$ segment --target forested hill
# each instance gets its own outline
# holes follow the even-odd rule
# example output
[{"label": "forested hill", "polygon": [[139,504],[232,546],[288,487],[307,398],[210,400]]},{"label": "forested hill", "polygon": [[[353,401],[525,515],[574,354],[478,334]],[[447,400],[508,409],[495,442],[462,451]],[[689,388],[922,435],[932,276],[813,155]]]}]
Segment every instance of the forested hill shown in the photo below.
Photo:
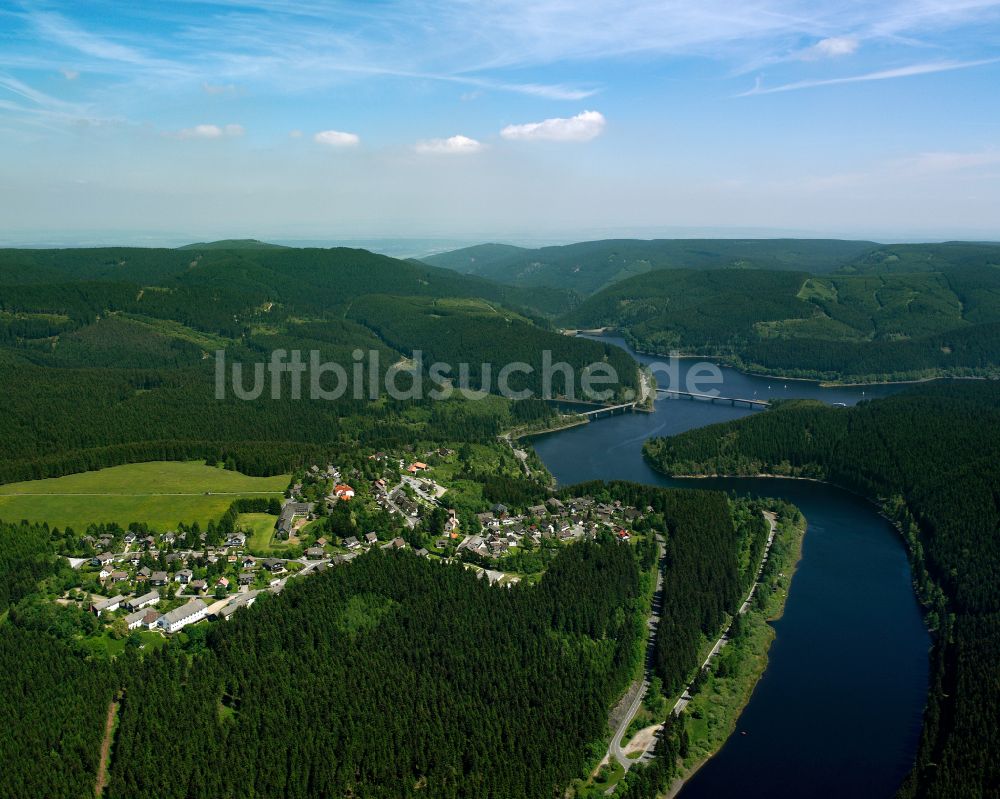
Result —
[{"label": "forested hill", "polygon": [[[524,418],[528,406],[507,402],[435,402],[429,398],[376,403],[347,391],[338,399],[294,400],[286,388],[279,400],[240,401],[229,391],[222,402],[215,397],[214,352],[224,350],[230,363],[245,363],[248,380],[254,364],[269,360],[273,352],[300,350],[305,360],[313,350],[351,371],[355,351],[378,355],[376,387],[390,366],[418,349],[444,357],[494,364],[494,373],[509,362],[533,360],[548,348],[580,374],[593,361],[614,361],[622,382],[615,389],[635,387],[637,366],[618,349],[558,335],[531,310],[512,310],[521,298],[533,309],[561,293],[498,286],[480,278],[353,249],[222,249],[186,250],[107,248],[83,250],[0,250],[0,377],[11,389],[0,396],[0,482],[45,477],[141,460],[205,458],[213,462],[230,458],[249,474],[278,474],[332,446],[382,448],[418,440],[487,440]],[[446,324],[434,324],[446,309]]]},{"label": "forested hill", "polygon": [[874,242],[859,241],[792,239],[665,239],[653,240],[621,239],[595,241],[530,249],[491,244],[478,246],[427,257],[424,262],[516,286],[549,286],[571,289],[585,296],[626,278],[656,270],[684,268],[696,269],[749,268],[830,273],[878,248]]},{"label": "forested hill", "polygon": [[261,241],[256,239],[227,239],[210,242],[202,242],[185,245],[177,248],[179,250],[193,250],[197,251],[208,250],[233,250],[276,249],[286,249],[285,245],[280,245]]},{"label": "forested hill", "polygon": [[1000,243],[952,242],[936,244],[881,245],[866,241],[808,239],[676,239],[647,240],[627,239],[594,241],[529,249],[499,244],[483,244],[423,258],[426,263],[516,286],[559,287],[586,296],[631,277],[665,269],[757,269],[801,271],[816,275],[869,273],[938,271],[957,268],[1000,266]]},{"label": "forested hill", "polygon": [[900,792],[903,797],[963,797],[995,795],[1000,782],[1000,728],[995,724],[1000,715],[1000,592],[1000,385],[994,382],[962,382],[923,387],[849,409],[835,409],[812,402],[790,402],[752,417],[647,442],[645,453],[656,468],[671,474],[778,474],[822,478],[883,500],[886,509],[901,526],[911,548],[915,582],[936,633],[932,661],[931,690],[916,768]]},{"label": "forested hill", "polygon": [[111,283],[137,290],[149,286],[166,289],[179,300],[202,305],[224,293],[242,309],[247,303],[294,302],[301,307],[329,309],[341,306],[355,296],[387,292],[404,295],[477,297],[545,312],[563,311],[572,304],[572,294],[560,289],[528,291],[412,261],[404,261],[354,248],[293,248],[268,245],[250,246],[245,242],[220,242],[174,249],[121,247],[82,249],[0,249],[0,285],[36,285],[57,286],[92,282]]},{"label": "forested hill", "polygon": [[738,367],[796,377],[866,381],[913,379],[939,375],[992,375],[1000,366],[1000,267],[971,265],[934,271],[815,276],[804,272],[763,270],[660,270],[619,282],[591,297],[560,320],[567,327],[613,326],[640,350],[661,354],[677,351],[723,358]]},{"label": "forested hill", "polygon": [[[0,594],[0,748],[7,796],[70,799],[92,794],[108,705],[114,696],[120,703],[106,796],[190,799],[230,797],[393,797],[529,799],[563,796],[570,781],[588,771],[606,749],[608,713],[640,667],[657,556],[651,535],[624,546],[609,533],[561,548],[538,583],[495,586],[460,564],[419,557],[409,550],[373,550],[345,565],[289,582],[280,594],[265,593],[227,622],[190,627],[159,650],[126,648],[115,660],[94,659],[77,642],[77,624],[94,623],[91,614],[49,601],[75,573],[63,559],[54,559],[55,537],[46,525],[0,525]],[[739,504],[718,492],[672,490],[626,483],[593,483],[561,491],[564,498],[586,492],[599,502],[619,501],[647,509],[641,529],[662,533],[669,548],[663,574],[669,597],[658,634],[656,667],[671,688],[688,680],[700,661],[699,648],[737,606],[752,572],[742,571],[740,554],[761,543],[742,523]],[[677,734],[660,741],[669,750],[651,770],[634,768],[645,798],[656,795],[676,772]]]}]

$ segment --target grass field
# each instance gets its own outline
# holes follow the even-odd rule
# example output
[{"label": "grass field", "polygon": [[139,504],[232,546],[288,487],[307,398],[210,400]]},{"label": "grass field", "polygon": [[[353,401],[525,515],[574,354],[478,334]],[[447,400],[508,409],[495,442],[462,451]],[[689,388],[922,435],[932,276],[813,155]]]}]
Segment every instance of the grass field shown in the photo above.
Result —
[{"label": "grass field", "polygon": [[275,554],[287,549],[289,545],[289,541],[272,541],[275,530],[275,526],[278,517],[270,514],[262,513],[245,513],[238,515],[236,523],[238,528],[250,529],[251,533],[248,543],[248,549],[252,552]]},{"label": "grass field", "polygon": [[[95,656],[107,658],[116,657],[122,653],[126,646],[126,638],[114,640],[108,632],[104,632],[101,636],[81,639],[82,644]],[[144,648],[148,651],[159,648],[166,644],[166,639],[158,633],[148,630],[139,630],[138,634]]]},{"label": "grass field", "polygon": [[124,527],[132,521],[147,523],[155,529],[171,529],[180,522],[206,524],[222,515],[234,499],[243,496],[281,496],[289,481],[289,475],[261,478],[193,462],[153,462],[133,464],[50,479],[17,483],[0,486],[0,518],[11,521],[46,521],[55,526],[83,529],[91,522],[116,522]]}]

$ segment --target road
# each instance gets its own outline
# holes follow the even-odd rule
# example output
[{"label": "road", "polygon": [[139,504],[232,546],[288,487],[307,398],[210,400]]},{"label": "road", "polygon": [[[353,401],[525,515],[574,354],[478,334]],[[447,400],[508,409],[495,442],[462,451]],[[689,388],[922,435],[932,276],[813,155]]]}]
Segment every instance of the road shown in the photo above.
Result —
[{"label": "road", "polygon": [[[765,511],[763,514],[770,525],[770,532],[762,558],[758,568],[755,581],[747,595],[738,612],[741,615],[746,613],[755,594],[774,539],[776,534],[776,515],[772,512]],[[716,642],[698,671],[704,670],[719,653],[729,641],[727,628]],[[690,691],[691,684],[688,684],[672,709],[673,715],[679,715],[687,706],[692,698]],[[650,749],[654,746],[651,742]]]},{"label": "road", "polygon": [[518,461],[524,472],[527,477],[532,477],[532,473],[527,462],[528,454],[525,450],[517,448],[514,444],[511,434],[509,432],[499,436],[510,448],[515,457]]},{"label": "road", "polygon": [[[657,589],[654,598],[654,611],[650,617],[650,636],[647,654],[646,673],[639,691],[630,706],[625,718],[616,729],[606,756],[609,762],[613,758],[627,771],[633,764],[651,759],[659,733],[649,736],[648,743],[641,749],[631,751],[634,756],[637,750],[642,754],[631,760],[619,743],[638,711],[647,690],[652,671],[655,636],[655,626],[659,619],[659,612],[663,609],[657,602],[662,602],[661,588],[663,579],[658,576]],[[756,579],[739,609],[738,614],[746,613],[755,594],[776,533],[776,515],[772,512],[763,512],[770,526],[769,537],[756,574]],[[728,626],[710,651],[698,671],[705,669],[728,642]],[[692,699],[689,683],[684,690],[672,709],[672,714],[677,715],[683,711]],[[658,536],[658,542],[661,546],[662,557],[662,541]]]},{"label": "road", "polygon": [[415,521],[401,510],[395,503],[392,498],[394,493],[401,489],[405,481],[401,480],[396,486],[386,492],[386,501],[391,509],[400,515],[406,525],[412,530],[415,526]]},{"label": "road", "polygon": [[656,584],[651,605],[651,611],[647,621],[648,636],[643,676],[638,690],[624,717],[614,732],[607,753],[607,760],[615,759],[626,771],[637,761],[628,758],[621,746],[621,740],[641,706],[648,689],[654,666],[656,632],[662,609],[662,563],[665,541],[659,532],[656,536],[658,551],[658,559]]}]

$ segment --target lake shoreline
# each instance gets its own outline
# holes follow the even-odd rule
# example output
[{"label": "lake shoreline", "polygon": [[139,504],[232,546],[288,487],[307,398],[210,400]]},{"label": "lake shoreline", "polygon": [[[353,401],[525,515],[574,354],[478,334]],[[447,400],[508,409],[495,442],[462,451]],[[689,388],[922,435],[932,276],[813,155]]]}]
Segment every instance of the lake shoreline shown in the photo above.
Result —
[{"label": "lake shoreline", "polygon": [[[822,388],[855,388],[869,386],[917,385],[940,380],[981,380],[1000,379],[996,376],[982,375],[955,375],[942,371],[928,376],[916,378],[875,380],[861,380],[857,378],[833,379],[820,376],[795,376],[748,368],[733,357],[720,354],[707,354],[678,352],[660,353],[628,346],[636,353],[651,358],[698,359],[714,361],[747,376],[782,381],[792,381],[812,383]],[[603,338],[614,336],[625,338],[620,331],[610,328],[598,328],[600,329],[572,331],[572,335],[579,335]],[[571,331],[565,331],[568,336]]]},{"label": "lake shoreline", "polygon": [[714,749],[701,758],[687,771],[673,781],[664,795],[665,799],[675,799],[688,782],[697,774],[699,770],[716,756],[729,741],[737,730],[739,720],[752,698],[757,686],[766,672],[770,662],[769,655],[771,647],[777,638],[777,632],[771,623],[783,617],[795,575],[801,562],[804,542],[808,527],[808,520],[801,515],[801,524],[796,526],[794,532],[794,548],[791,554],[789,565],[783,569],[787,575],[787,587],[777,606],[765,615],[763,621],[767,628],[767,642],[762,656],[754,669],[750,690],[745,692],[732,718],[732,722],[725,736]]}]

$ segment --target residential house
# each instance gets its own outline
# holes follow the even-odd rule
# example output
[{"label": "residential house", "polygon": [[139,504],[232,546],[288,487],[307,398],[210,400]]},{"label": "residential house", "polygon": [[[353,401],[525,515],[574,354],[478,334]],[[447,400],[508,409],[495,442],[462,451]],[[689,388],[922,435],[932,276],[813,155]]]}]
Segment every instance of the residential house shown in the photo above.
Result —
[{"label": "residential house", "polygon": [[351,549],[359,548],[360,544],[357,538],[353,536],[350,536],[344,539],[343,544],[346,548]]},{"label": "residential house", "polygon": [[151,629],[156,626],[161,614],[157,611],[150,608],[145,609],[142,623],[147,629]]},{"label": "residential house", "polygon": [[169,580],[167,573],[164,571],[155,571],[151,573],[149,580],[150,584],[156,586],[161,586],[166,585]]},{"label": "residential house", "polygon": [[273,573],[280,573],[286,570],[283,560],[272,558],[268,558],[261,561],[262,565],[269,571]]},{"label": "residential house", "polygon": [[189,569],[181,569],[174,576],[174,580],[182,585],[188,585],[193,578],[193,572]]},{"label": "residential house", "polygon": [[92,603],[91,609],[98,617],[105,612],[113,612],[118,610],[125,598],[121,595],[115,595],[115,596]]},{"label": "residential house", "polygon": [[160,601],[160,594],[156,591],[152,591],[138,597],[125,601],[125,608],[131,611],[137,611],[156,604]]},{"label": "residential house", "polygon": [[306,557],[310,559],[320,559],[324,557],[325,553],[324,549],[321,547],[311,547],[305,550]]},{"label": "residential house", "polygon": [[191,591],[198,593],[204,592],[207,588],[207,584],[205,580],[195,579],[190,581],[188,588],[190,592]]},{"label": "residential house", "polygon": [[245,546],[246,540],[246,535],[241,532],[234,532],[228,536],[225,546],[238,548]]},{"label": "residential house", "polygon": [[295,516],[302,516],[307,515],[312,511],[313,507],[312,503],[292,501],[288,500],[283,507],[277,525],[278,532],[286,539],[291,533]]},{"label": "residential house", "polygon": [[110,579],[112,583],[117,583],[127,581],[129,577],[128,573],[124,571],[120,570],[116,570],[110,573]]},{"label": "residential house", "polygon": [[250,607],[254,602],[258,593],[255,591],[245,593],[241,594],[232,599],[218,614],[219,620],[227,620],[237,611],[245,607]]},{"label": "residential house", "polygon": [[254,573],[250,572],[241,572],[238,578],[239,583],[241,586],[250,585],[254,582],[255,577]]},{"label": "residential house", "polygon": [[112,553],[101,553],[91,558],[90,563],[91,565],[96,567],[105,566],[113,562],[114,556]]},{"label": "residential house", "polygon": [[337,498],[343,501],[349,501],[355,497],[355,491],[351,486],[346,484],[339,484],[334,489],[334,493]]},{"label": "residential house", "polygon": [[201,620],[205,618],[207,607],[201,599],[194,599],[182,606],[161,616],[158,621],[158,625],[167,633],[174,633],[186,626]]},{"label": "residential house", "polygon": [[129,630],[134,630],[142,626],[143,626],[143,621],[146,615],[146,610],[139,610],[132,613],[125,617],[126,624]]}]

